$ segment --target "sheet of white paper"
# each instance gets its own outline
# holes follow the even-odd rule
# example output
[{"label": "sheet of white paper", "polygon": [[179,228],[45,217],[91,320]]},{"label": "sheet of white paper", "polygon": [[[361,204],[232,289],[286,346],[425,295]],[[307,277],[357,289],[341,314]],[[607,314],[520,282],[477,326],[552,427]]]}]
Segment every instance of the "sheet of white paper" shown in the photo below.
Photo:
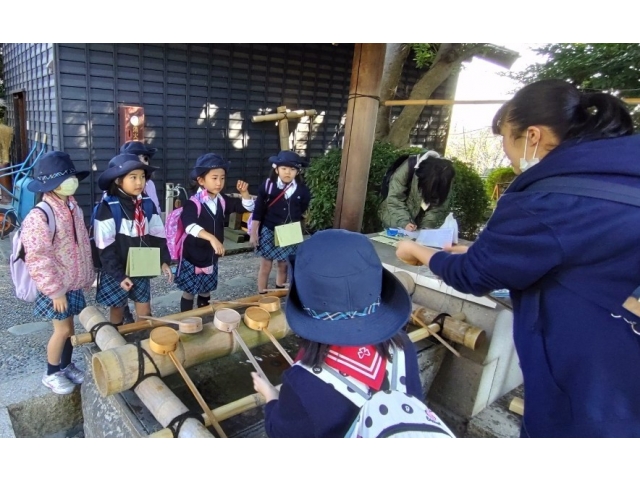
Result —
[{"label": "sheet of white paper", "polygon": [[418,237],[416,241],[420,244],[431,247],[439,248],[443,248],[446,246],[451,246],[453,242],[453,236],[454,234],[453,229],[445,228],[438,229],[426,229],[420,230]]}]

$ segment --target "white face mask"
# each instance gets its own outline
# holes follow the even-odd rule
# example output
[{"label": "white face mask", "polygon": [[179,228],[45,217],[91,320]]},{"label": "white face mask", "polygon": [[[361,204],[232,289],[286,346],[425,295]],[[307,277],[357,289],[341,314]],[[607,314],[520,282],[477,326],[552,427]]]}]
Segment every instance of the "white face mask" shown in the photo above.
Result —
[{"label": "white face mask", "polygon": [[532,158],[530,160],[526,160],[526,154],[528,143],[528,135],[525,138],[525,146],[523,156],[520,160],[520,167],[521,173],[533,166],[539,163],[539,158],[536,158],[537,149],[539,144],[536,144]]},{"label": "white face mask", "polygon": [[56,190],[55,188],[55,192],[63,196],[69,196],[73,195],[76,191],[79,183],[77,177],[73,176],[64,180]]}]

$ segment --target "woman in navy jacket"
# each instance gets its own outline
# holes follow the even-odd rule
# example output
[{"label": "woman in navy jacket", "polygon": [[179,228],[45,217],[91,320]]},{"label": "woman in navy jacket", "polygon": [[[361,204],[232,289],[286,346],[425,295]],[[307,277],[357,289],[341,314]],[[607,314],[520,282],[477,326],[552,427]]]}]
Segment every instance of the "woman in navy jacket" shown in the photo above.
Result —
[{"label": "woman in navy jacket", "polygon": [[[482,295],[494,289],[509,288],[514,308],[514,340],[523,374],[526,407],[520,435],[535,437],[640,437],[640,380],[636,371],[640,361],[640,338],[631,324],[640,320],[621,306],[640,283],[640,207],[592,196],[593,189],[585,189],[586,182],[603,181],[606,196],[640,184],[640,137],[633,134],[633,123],[624,103],[609,94],[581,92],[562,80],[544,80],[525,86],[497,112],[493,123],[494,133],[502,135],[505,152],[518,176],[500,200],[489,223],[468,251],[457,246],[442,253],[410,242],[399,242],[397,256],[408,263],[424,263],[447,283],[461,292]],[[557,185],[544,188],[538,182],[553,177],[566,185],[560,194]]]}]

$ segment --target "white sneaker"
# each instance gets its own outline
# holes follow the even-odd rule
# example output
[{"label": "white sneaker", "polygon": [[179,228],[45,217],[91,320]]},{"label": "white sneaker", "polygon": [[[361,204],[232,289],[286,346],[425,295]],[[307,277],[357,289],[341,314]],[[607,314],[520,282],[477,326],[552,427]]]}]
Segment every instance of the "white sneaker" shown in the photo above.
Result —
[{"label": "white sneaker", "polygon": [[75,384],[82,384],[84,380],[84,372],[77,368],[73,362],[68,365],[68,366],[61,370],[68,379]]},{"label": "white sneaker", "polygon": [[69,380],[62,371],[60,371],[50,375],[44,374],[42,379],[42,383],[49,388],[56,394],[68,394],[72,393],[75,387],[74,383]]}]

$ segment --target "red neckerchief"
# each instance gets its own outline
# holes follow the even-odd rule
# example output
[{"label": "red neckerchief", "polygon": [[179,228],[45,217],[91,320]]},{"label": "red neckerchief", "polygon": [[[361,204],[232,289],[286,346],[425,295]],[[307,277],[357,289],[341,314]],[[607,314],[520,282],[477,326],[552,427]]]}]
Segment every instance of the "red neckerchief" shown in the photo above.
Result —
[{"label": "red neckerchief", "polygon": [[325,361],[326,364],[334,368],[340,372],[362,382],[376,391],[380,389],[386,374],[386,357],[380,355],[373,345],[356,347],[348,346],[331,346]]},{"label": "red neckerchief", "polygon": [[143,237],[144,236],[145,218],[144,212],[142,206],[142,199],[134,199],[134,222],[138,236]]}]

